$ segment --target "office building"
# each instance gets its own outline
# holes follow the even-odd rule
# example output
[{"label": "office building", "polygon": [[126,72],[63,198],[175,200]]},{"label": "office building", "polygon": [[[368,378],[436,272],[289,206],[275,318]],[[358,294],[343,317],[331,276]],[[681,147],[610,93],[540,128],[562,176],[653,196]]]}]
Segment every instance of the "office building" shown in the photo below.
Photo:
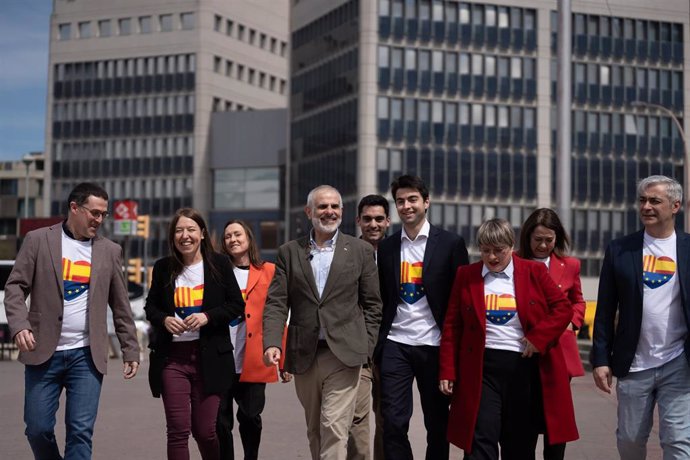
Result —
[{"label": "office building", "polygon": [[[140,213],[151,215],[150,255],[154,258],[167,253],[167,224],[172,213],[181,206],[194,206],[207,215],[211,205],[211,186],[209,162],[211,113],[215,111],[243,111],[286,107],[287,43],[287,0],[176,0],[54,0],[51,21],[48,105],[46,125],[46,171],[49,178],[45,192],[47,213],[58,214],[69,191],[78,182],[93,181],[103,184],[113,200],[137,199]],[[132,239],[129,256],[141,255],[141,239]]]},{"label": "office building", "polygon": [[20,220],[24,218],[34,218],[43,216],[43,192],[45,179],[44,174],[44,157],[43,152],[32,152],[23,156],[20,160],[0,162],[0,259],[12,259],[16,257],[18,238],[20,234]]},{"label": "office building", "polygon": [[[308,190],[319,183],[331,183],[343,193],[345,205],[344,230],[353,233],[357,200],[366,193],[388,193],[390,183],[398,174],[419,174],[431,188],[430,220],[473,243],[478,225],[488,217],[506,217],[516,229],[536,207],[555,207],[556,71],[557,1],[537,0],[487,2],[440,0],[302,0],[294,2],[291,9],[289,205],[290,235],[297,236],[308,228],[301,213]],[[583,274],[596,276],[608,240],[640,228],[636,213],[635,180],[650,174],[667,174],[683,180],[683,141],[667,109],[687,128],[685,94],[689,88],[687,66],[690,5],[682,1],[613,0],[605,2],[573,1],[573,146],[572,157],[574,254],[583,260]]]}]

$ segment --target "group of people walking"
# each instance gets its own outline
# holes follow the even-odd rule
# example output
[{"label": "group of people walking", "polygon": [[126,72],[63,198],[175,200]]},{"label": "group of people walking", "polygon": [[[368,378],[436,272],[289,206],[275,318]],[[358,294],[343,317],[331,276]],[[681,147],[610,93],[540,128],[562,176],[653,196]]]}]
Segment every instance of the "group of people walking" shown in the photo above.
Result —
[{"label": "group of people walking", "polygon": [[[204,459],[233,459],[234,400],[245,460],[259,457],[266,383],[293,380],[305,418],[312,459],[413,459],[408,435],[415,380],[423,413],[428,460],[449,458],[449,441],[464,450],[464,459],[534,459],[538,436],[544,434],[544,459],[564,459],[566,443],[578,439],[569,379],[584,374],[575,335],[584,322],[585,307],[580,280],[580,261],[568,255],[570,240],[555,211],[538,208],[521,224],[518,243],[513,222],[491,217],[477,228],[475,238],[480,260],[471,264],[464,238],[433,225],[426,219],[431,197],[422,179],[404,174],[390,185],[401,229],[388,237],[389,201],[380,194],[361,199],[355,216],[362,235],[359,239],[340,232],[344,209],[339,191],[325,184],[311,190],[304,211],[312,226],[310,233],[279,248],[275,264],[262,261],[251,227],[239,220],[226,222],[217,253],[204,219],[194,208],[178,209],[169,226],[169,256],[156,262],[144,311],[151,326],[149,379],[152,395],[162,398],[166,418],[168,459],[188,459],[190,433]],[[89,458],[100,388],[107,361],[105,316],[109,304],[124,358],[123,375],[128,380],[138,372],[138,348],[122,270],[121,249],[96,233],[107,214],[107,193],[95,184],[79,184],[70,194],[65,222],[28,233],[8,281],[5,300],[10,328],[26,368],[25,417],[27,439],[37,459],[61,459],[54,433],[56,404],[63,387],[67,393],[65,459]],[[690,235],[674,232],[674,219],[680,208],[682,190],[676,180],[654,175],[638,183],[639,209],[644,231],[610,243],[602,268],[592,354],[595,384],[610,393],[613,374],[618,378],[618,447],[622,459],[644,459],[655,404],[659,407],[660,436],[665,459],[690,458],[690,338],[689,264]],[[373,447],[370,432],[372,407],[376,426]]]}]

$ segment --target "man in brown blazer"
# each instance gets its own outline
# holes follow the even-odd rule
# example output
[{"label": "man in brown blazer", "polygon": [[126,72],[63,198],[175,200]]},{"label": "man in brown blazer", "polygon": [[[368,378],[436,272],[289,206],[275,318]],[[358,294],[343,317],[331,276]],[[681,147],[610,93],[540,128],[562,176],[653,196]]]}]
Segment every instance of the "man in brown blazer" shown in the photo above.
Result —
[{"label": "man in brown blazer", "polygon": [[312,190],[308,196],[305,211],[313,226],[310,235],[287,243],[280,247],[277,257],[275,275],[269,289],[263,317],[265,358],[266,365],[277,365],[281,356],[283,328],[290,313],[285,355],[285,370],[294,375],[296,392],[305,412],[310,448],[313,459],[346,460],[348,433],[353,417],[361,367],[372,355],[377,337],[381,314],[381,303],[376,266],[372,246],[363,241],[341,233],[338,229],[342,220],[342,197],[336,189],[326,184]]},{"label": "man in brown blazer", "polygon": [[[108,359],[106,307],[110,305],[124,360],[123,373],[125,380],[134,377],[138,369],[139,349],[122,267],[122,251],[119,245],[97,235],[98,229],[107,216],[108,194],[96,184],[82,183],[74,188],[68,198],[68,215],[63,223],[29,232],[17,256],[13,270],[5,286],[5,304],[10,331],[20,351],[19,360],[25,364],[25,402],[24,407],[25,433],[36,459],[61,459],[54,433],[55,415],[62,390],[66,390],[66,441],[64,458],[91,459],[92,447],[91,440],[97,412],[101,386]],[[27,299],[30,295],[30,306],[27,310]]]}]

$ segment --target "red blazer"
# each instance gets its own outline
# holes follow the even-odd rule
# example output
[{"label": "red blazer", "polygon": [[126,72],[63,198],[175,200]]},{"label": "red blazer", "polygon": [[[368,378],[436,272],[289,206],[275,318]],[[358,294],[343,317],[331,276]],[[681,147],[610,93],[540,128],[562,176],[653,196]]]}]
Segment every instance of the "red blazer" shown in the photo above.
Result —
[{"label": "red blazer", "polygon": [[561,336],[559,341],[566,363],[569,377],[584,376],[584,369],[580,357],[576,335],[576,330],[581,328],[583,324],[585,315],[586,303],[583,297],[580,278],[580,263],[579,259],[571,257],[559,257],[554,254],[552,254],[549,266],[549,272],[552,278],[570,301],[573,309],[573,316],[571,320],[575,330],[566,329]]},{"label": "red blazer", "polygon": [[273,367],[266,367],[263,362],[263,312],[269,285],[274,275],[275,265],[266,261],[261,268],[250,265],[246,290],[245,309],[246,333],[246,346],[243,366],[240,378],[240,382],[271,383],[278,381],[277,369]]},{"label": "red blazer", "polygon": [[[554,444],[575,440],[579,437],[576,426],[570,386],[565,361],[557,341],[572,317],[572,309],[568,301],[549,276],[544,263],[527,261],[513,255],[515,293],[518,315],[526,337],[540,352],[539,362],[546,426],[550,442]],[[466,451],[471,451],[482,388],[483,361],[486,333],[486,322],[484,296],[484,281],[481,275],[483,263],[479,262],[466,266],[460,266],[457,271],[444,324],[440,349],[440,379],[455,381],[448,426],[448,441]]]}]

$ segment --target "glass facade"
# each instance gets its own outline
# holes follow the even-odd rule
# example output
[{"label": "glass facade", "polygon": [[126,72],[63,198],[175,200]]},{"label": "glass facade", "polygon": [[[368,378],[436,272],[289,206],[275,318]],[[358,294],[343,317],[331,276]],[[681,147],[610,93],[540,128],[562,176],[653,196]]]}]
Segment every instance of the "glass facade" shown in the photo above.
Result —
[{"label": "glass facade", "polygon": [[[655,108],[660,106],[671,111],[682,124],[684,103],[683,88],[683,24],[634,18],[604,16],[577,13],[573,16],[572,131],[572,175],[573,221],[572,242],[576,253],[582,260],[582,274],[598,276],[604,249],[610,240],[640,229],[637,207],[636,181],[652,174],[663,174],[683,180],[684,145],[676,124],[666,111]],[[556,66],[557,14],[551,11],[551,70],[552,100],[555,104],[557,70]],[[551,116],[551,139],[554,153],[557,133],[555,108]],[[683,217],[682,212],[676,220],[682,227]],[[552,185],[555,189],[555,164]]]},{"label": "glass facade", "polygon": [[388,193],[390,182],[400,174],[417,174],[425,180],[433,196],[429,217],[431,221],[461,235],[471,244],[478,227],[484,219],[495,216],[507,218],[517,230],[522,221],[536,205],[537,175],[536,161],[537,136],[536,9],[449,1],[379,0],[378,5],[378,97],[376,111],[378,148],[377,153],[377,192]]},{"label": "glass facade", "polygon": [[[73,186],[82,181],[93,181],[105,185],[112,202],[122,199],[138,199],[138,213],[153,216],[149,249],[151,257],[158,257],[167,252],[167,227],[164,222],[177,208],[192,205],[191,170],[193,172],[196,57],[193,53],[136,58],[56,64],[53,69],[52,108],[52,168],[53,184],[51,210],[52,215],[62,214],[64,207],[62,200]],[[132,257],[141,253],[143,244],[139,239],[132,239],[130,251]]]},{"label": "glass facade", "polygon": [[[376,0],[378,40],[375,47],[377,84],[375,102],[364,110],[373,112],[376,136],[376,191],[387,194],[391,180],[402,173],[420,174],[434,194],[429,220],[461,235],[471,244],[483,219],[500,216],[509,220],[517,232],[524,219],[538,206],[537,191],[550,190],[555,198],[557,14],[538,3],[525,2],[514,6],[445,0]],[[582,274],[596,277],[606,244],[613,238],[639,229],[634,185],[639,178],[655,173],[683,178],[683,141],[672,118],[654,105],[670,110],[682,124],[684,103],[683,46],[684,24],[679,22],[575,13],[573,17],[572,135],[573,253],[583,260]],[[292,208],[301,206],[314,178],[338,187],[346,198],[357,192],[357,100],[359,56],[356,18],[363,3],[351,0],[293,32],[291,70]],[[550,85],[538,86],[539,63],[550,60]],[[300,210],[292,215],[292,238],[308,227]],[[537,178],[538,155],[550,155],[551,171]],[[550,46],[538,49],[537,32],[550,33]],[[551,129],[551,143],[538,144],[538,130]],[[551,101],[551,111],[538,106],[538,102]],[[537,24],[541,17],[551,24]],[[355,231],[344,224],[345,232]]]},{"label": "glass facade", "polygon": [[[313,178],[318,178],[319,183],[332,184],[344,195],[354,196],[357,191],[356,166],[357,121],[358,40],[359,0],[350,0],[319,18],[292,33],[290,114],[291,120],[291,145],[290,152],[292,163],[290,182],[291,207],[303,207],[308,193],[315,185]],[[303,218],[304,214],[301,210],[291,214],[291,238],[309,229]],[[343,222],[343,231],[354,234],[354,223]],[[344,203],[349,209],[353,209],[356,203]]]}]

